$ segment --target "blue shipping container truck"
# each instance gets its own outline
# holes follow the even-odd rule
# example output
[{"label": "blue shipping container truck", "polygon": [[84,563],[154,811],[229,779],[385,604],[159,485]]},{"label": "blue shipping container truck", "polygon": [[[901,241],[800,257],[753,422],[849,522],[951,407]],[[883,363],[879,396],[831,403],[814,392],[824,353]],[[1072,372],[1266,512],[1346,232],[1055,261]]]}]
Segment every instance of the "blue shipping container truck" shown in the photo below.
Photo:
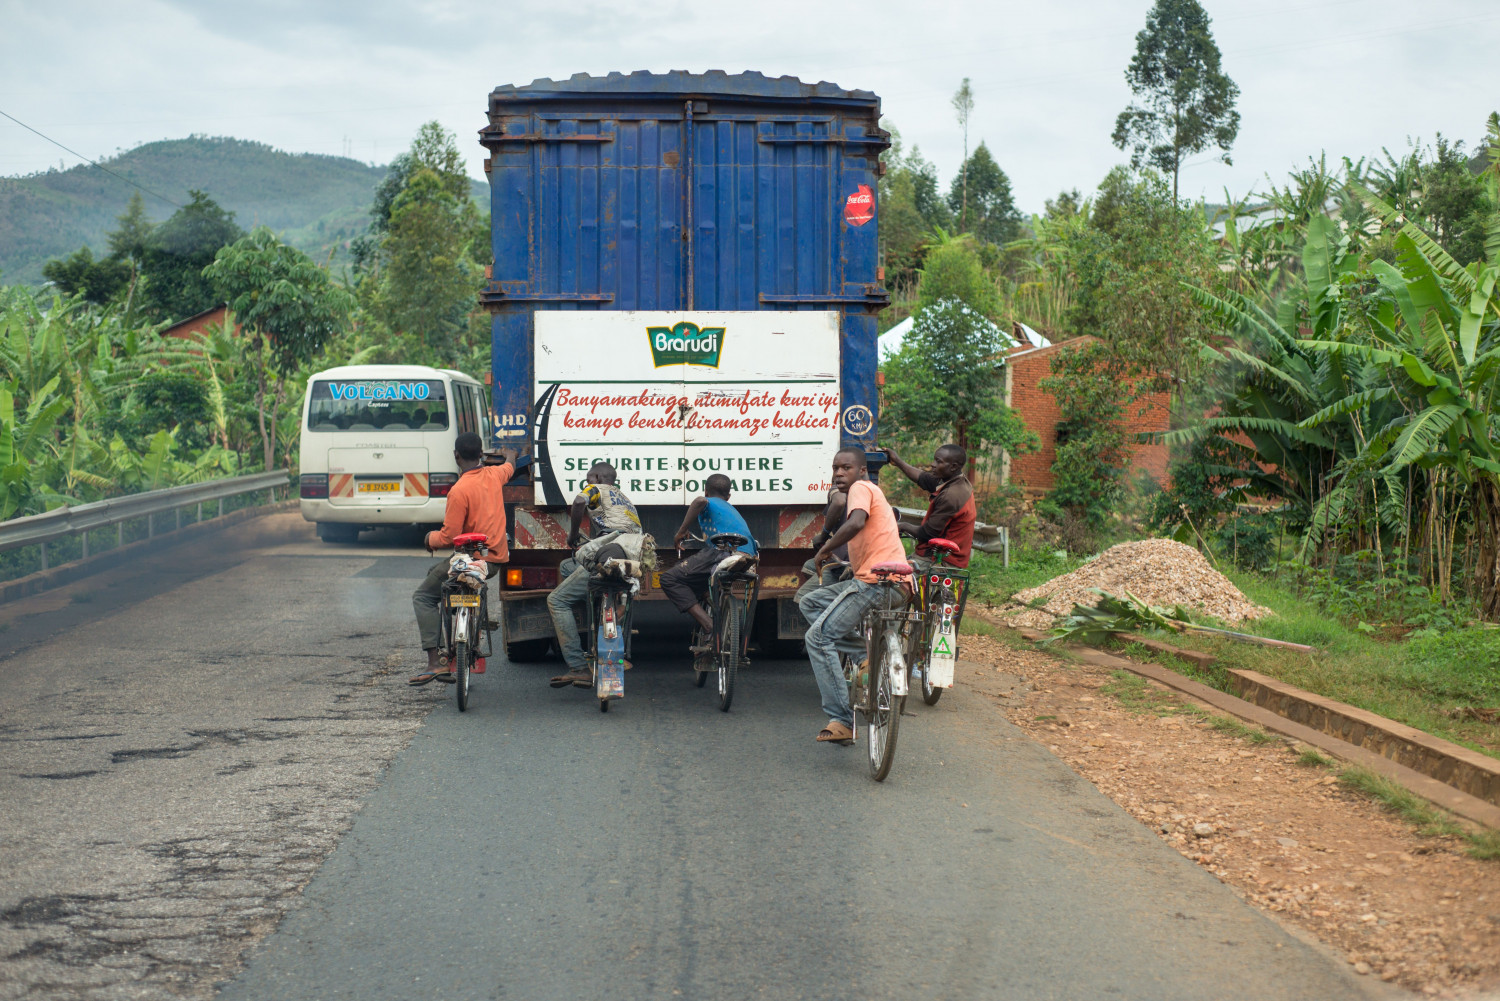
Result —
[{"label": "blue shipping container truck", "polygon": [[[879,127],[880,100],[872,93],[749,73],[635,73],[497,87],[490,95],[488,126],[480,132],[490,182],[494,266],[483,299],[492,316],[493,443],[530,452],[533,460],[506,490],[513,555],[501,590],[507,643],[517,660],[538,656],[553,635],[544,600],[566,551],[568,507],[592,461],[610,460],[660,547],[667,547],[688,503],[711,472],[724,472],[763,553],[763,605],[757,623],[760,641],[799,636],[805,627],[791,602],[825,503],[831,454],[842,443],[873,449],[878,424],[876,314],[889,303],[878,258],[877,178],[890,136]],[[660,567],[670,565],[676,552],[662,548]]]}]

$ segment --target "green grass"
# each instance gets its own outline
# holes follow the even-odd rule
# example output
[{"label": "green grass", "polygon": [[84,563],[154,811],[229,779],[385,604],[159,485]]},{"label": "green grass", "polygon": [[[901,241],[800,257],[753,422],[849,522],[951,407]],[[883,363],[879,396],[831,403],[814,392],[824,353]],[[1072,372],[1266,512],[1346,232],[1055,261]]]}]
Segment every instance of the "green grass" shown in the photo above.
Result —
[{"label": "green grass", "polygon": [[1500,757],[1500,727],[1457,714],[1464,707],[1500,707],[1500,629],[1472,628],[1417,639],[1389,640],[1365,634],[1265,577],[1225,568],[1226,574],[1252,601],[1272,609],[1277,614],[1257,622],[1245,622],[1236,629],[1315,647],[1312,655],[1284,649],[1260,647],[1206,634],[1153,634],[1154,639],[1214,655],[1216,664],[1206,669],[1138,647],[1123,647],[1129,655],[1165,665],[1221,690],[1230,691],[1226,669],[1253,670],[1324,696],[1359,707],[1492,756]]},{"label": "green grass", "polygon": [[1060,557],[1052,550],[1024,550],[1012,549],[1011,566],[1005,567],[1001,556],[975,551],[972,555],[970,567],[970,600],[986,604],[998,605],[1008,601],[1016,592],[1034,587],[1077,568],[1084,563],[1085,559],[1064,555]]},{"label": "green grass", "polygon": [[1296,762],[1299,766],[1310,767],[1330,767],[1334,762],[1317,751],[1311,748],[1304,748],[1300,754]]},{"label": "green grass", "polygon": [[1217,731],[1256,744],[1284,743],[1286,739],[1271,734],[1259,728],[1251,726],[1234,717],[1226,716],[1214,716],[1208,720],[1210,726]]},{"label": "green grass", "polygon": [[1414,825],[1422,835],[1456,837],[1466,842],[1468,854],[1478,859],[1500,860],[1500,831],[1486,830],[1476,832],[1459,823],[1448,814],[1398,784],[1364,768],[1350,767],[1341,771],[1338,777],[1341,785],[1363,795]]},{"label": "green grass", "polygon": [[1151,713],[1159,717],[1183,716],[1197,719],[1221,734],[1257,744],[1284,743],[1285,739],[1249,725],[1234,717],[1218,715],[1184,701],[1175,694],[1150,685],[1146,679],[1127,671],[1118,670],[1111,673],[1111,680],[1100,687],[1100,693],[1114,698],[1127,710],[1140,713]]}]

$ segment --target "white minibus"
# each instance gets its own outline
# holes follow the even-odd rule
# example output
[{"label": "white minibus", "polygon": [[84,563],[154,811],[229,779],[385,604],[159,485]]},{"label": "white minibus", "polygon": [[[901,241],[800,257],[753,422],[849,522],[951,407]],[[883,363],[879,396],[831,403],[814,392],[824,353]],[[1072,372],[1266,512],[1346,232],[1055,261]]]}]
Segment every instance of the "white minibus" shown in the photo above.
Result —
[{"label": "white minibus", "polygon": [[436,525],[443,521],[447,493],[459,476],[453,456],[456,435],[472,430],[488,443],[486,395],[482,383],[457,371],[410,365],[358,365],[332,368],[310,377],[303,405],[300,466],[300,505],[303,518],[316,524],[319,537],[331,542],[355,542],[361,529],[382,525]]}]

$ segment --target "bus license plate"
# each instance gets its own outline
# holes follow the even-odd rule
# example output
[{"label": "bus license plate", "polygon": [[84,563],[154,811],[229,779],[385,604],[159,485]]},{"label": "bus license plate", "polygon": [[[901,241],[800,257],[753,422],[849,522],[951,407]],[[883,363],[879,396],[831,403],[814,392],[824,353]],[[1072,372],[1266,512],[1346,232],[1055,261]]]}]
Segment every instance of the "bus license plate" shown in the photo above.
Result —
[{"label": "bus license plate", "polygon": [[480,595],[464,595],[456,594],[449,596],[449,607],[470,607],[477,608],[480,604]]},{"label": "bus license plate", "polygon": [[358,483],[356,492],[363,493],[399,493],[402,489],[401,481],[367,481]]}]

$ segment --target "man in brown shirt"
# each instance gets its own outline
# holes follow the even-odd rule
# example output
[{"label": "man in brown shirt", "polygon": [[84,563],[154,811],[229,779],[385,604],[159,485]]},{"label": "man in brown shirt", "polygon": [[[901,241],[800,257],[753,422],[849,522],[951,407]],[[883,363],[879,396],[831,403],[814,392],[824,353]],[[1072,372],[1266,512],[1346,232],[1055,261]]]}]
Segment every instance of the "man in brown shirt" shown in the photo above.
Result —
[{"label": "man in brown shirt", "polygon": [[[483,440],[473,431],[456,436],[454,457],[461,474],[447,495],[444,524],[441,528],[428,533],[424,540],[428,551],[450,547],[457,536],[468,533],[484,533],[488,538],[488,576],[493,577],[508,557],[503,487],[514,474],[513,455],[503,453],[504,463],[497,466],[483,465]],[[411,685],[424,685],[434,680],[452,683],[455,679],[451,668],[446,671],[438,670],[441,589],[450,568],[446,559],[434,563],[423,582],[413,594],[413,604],[422,646],[427,656],[427,670],[409,679]]]}]

